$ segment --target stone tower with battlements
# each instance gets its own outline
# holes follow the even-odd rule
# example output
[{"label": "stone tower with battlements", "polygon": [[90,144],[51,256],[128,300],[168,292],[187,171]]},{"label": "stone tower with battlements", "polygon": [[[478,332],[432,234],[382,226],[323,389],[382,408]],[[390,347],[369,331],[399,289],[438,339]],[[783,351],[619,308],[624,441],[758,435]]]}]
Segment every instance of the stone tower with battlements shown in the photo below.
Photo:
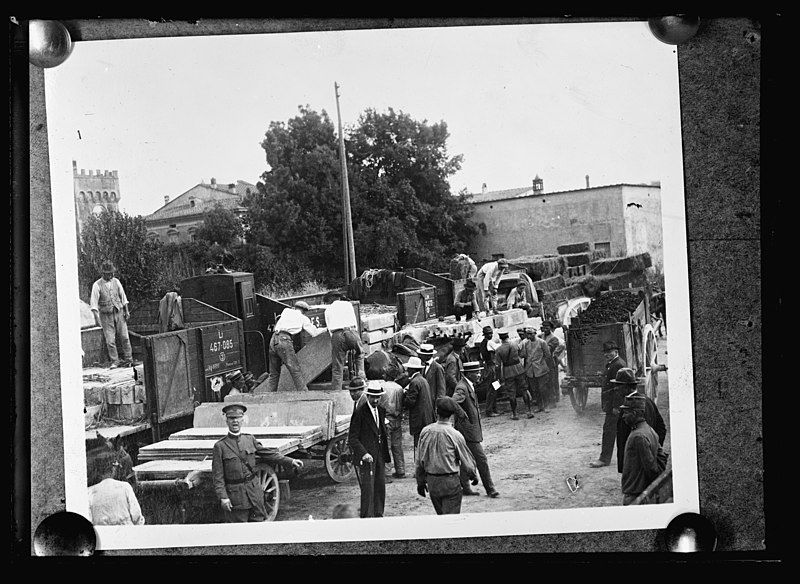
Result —
[{"label": "stone tower with battlements", "polygon": [[89,170],[87,174],[83,168],[78,173],[77,164],[73,159],[73,176],[75,208],[78,234],[80,234],[86,220],[91,213],[97,214],[107,211],[119,211],[118,205],[120,197],[118,171],[114,170],[95,171]]}]

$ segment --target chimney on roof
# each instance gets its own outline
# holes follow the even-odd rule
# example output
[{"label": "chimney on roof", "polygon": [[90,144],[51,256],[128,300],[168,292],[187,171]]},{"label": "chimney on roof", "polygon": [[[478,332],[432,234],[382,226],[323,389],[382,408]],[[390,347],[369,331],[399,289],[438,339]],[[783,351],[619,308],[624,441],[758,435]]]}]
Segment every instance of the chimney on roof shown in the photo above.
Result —
[{"label": "chimney on roof", "polygon": [[165,205],[169,203],[170,198],[169,195],[165,195],[164,198],[164,203]]},{"label": "chimney on roof", "polygon": [[586,187],[587,189],[590,188],[590,184],[589,175],[587,175],[589,174],[585,175]]},{"label": "chimney on roof", "polygon": [[533,180],[532,183],[532,187],[535,194],[539,193],[539,194],[543,192],[543,181],[537,174]]},{"label": "chimney on roof", "polygon": [[485,194],[487,190],[487,185],[488,184],[484,183],[482,185],[482,194]]},{"label": "chimney on roof", "polygon": [[229,190],[235,192],[236,188],[236,184],[234,183],[229,183],[228,186]]},{"label": "chimney on roof", "polygon": [[216,185],[216,180],[213,176],[210,180],[210,184],[213,186],[214,185]]}]

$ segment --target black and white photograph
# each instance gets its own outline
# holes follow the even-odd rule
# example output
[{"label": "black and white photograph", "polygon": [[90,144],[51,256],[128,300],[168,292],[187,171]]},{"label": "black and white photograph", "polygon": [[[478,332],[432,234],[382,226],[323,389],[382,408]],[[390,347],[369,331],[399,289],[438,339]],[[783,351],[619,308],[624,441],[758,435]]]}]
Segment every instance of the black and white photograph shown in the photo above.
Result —
[{"label": "black and white photograph", "polygon": [[658,40],[644,21],[588,23],[505,24],[107,40],[76,43],[67,61],[44,71],[55,247],[67,508],[94,524],[99,550],[241,544],[427,539],[658,529],[699,505],[678,60],[675,46]]}]

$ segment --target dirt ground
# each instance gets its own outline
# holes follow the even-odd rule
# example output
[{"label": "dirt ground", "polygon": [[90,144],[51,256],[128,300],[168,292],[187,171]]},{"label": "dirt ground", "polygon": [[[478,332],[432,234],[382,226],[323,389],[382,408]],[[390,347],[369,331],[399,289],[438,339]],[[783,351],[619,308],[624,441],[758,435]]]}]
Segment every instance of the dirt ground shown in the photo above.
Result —
[{"label": "dirt ground", "polygon": [[[610,466],[594,469],[587,466],[599,456],[604,415],[600,408],[600,388],[590,388],[586,410],[579,416],[572,407],[568,396],[562,396],[554,409],[528,420],[523,413],[517,421],[510,420],[510,406],[505,401],[499,404],[500,417],[482,417],[484,448],[487,454],[490,471],[500,496],[494,499],[487,497],[481,483],[477,488],[481,496],[463,498],[461,513],[471,513],[612,506],[621,504],[620,478],[616,464],[616,450]],[[299,475],[290,481],[290,501],[282,500],[277,520],[328,519],[335,504],[348,503],[359,506],[360,491],[355,477],[345,483],[336,483],[328,477],[322,461],[307,460]],[[403,435],[407,479],[395,479],[386,486],[385,516],[407,516],[435,514],[430,499],[418,496],[413,475],[413,444],[406,422]],[[664,448],[670,451],[668,372],[661,372],[659,376],[657,404],[668,429]],[[659,340],[659,363],[668,364],[666,353],[666,337]],[[580,486],[574,494],[568,487],[565,478],[576,475]],[[518,412],[525,412],[524,402],[518,398]]]}]

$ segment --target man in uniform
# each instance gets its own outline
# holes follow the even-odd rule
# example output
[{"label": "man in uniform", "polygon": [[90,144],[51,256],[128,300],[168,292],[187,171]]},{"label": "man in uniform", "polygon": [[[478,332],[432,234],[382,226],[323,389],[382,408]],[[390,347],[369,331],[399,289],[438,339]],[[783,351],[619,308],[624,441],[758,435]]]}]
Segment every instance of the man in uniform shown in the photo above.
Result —
[{"label": "man in uniform", "polygon": [[281,372],[281,366],[285,365],[291,376],[297,391],[307,391],[308,388],[304,379],[294,348],[293,336],[304,330],[314,337],[325,331],[315,326],[306,315],[310,307],[305,301],[297,301],[292,308],[285,308],[278,319],[269,344],[269,375],[267,381],[267,391],[272,392],[277,391]]},{"label": "man in uniform", "polygon": [[478,484],[475,462],[462,434],[452,426],[452,417],[459,408],[452,398],[445,396],[438,399],[436,403],[437,421],[425,427],[421,432],[415,472],[418,494],[424,497],[427,490],[430,495],[431,501],[437,514],[459,514],[463,495],[460,479],[461,473],[465,474],[474,486]]},{"label": "man in uniform", "polygon": [[384,392],[378,380],[370,380],[367,385],[366,402],[357,406],[352,416],[348,436],[349,444],[354,456],[355,468],[359,480],[361,495],[360,517],[383,517],[385,501],[385,464],[391,460],[385,424],[385,411],[379,402]]},{"label": "man in uniform", "polygon": [[526,329],[526,339],[521,345],[520,356],[523,358],[526,378],[530,394],[537,403],[537,411],[547,413],[552,400],[549,391],[549,375],[550,369],[548,363],[552,362],[548,344],[536,335],[536,328]]},{"label": "man in uniform", "polygon": [[603,342],[603,353],[606,360],[604,380],[601,392],[601,408],[605,412],[605,416],[602,433],[602,440],[601,453],[598,460],[590,463],[589,467],[596,468],[610,465],[616,438],[617,423],[619,418],[619,407],[623,402],[626,391],[618,389],[617,384],[612,383],[620,369],[627,366],[624,360],[619,355],[619,348],[614,341]]},{"label": "man in uniform", "polygon": [[214,444],[212,460],[212,474],[215,493],[220,500],[225,522],[236,522],[265,521],[267,514],[259,472],[256,468],[256,451],[261,454],[260,458],[271,465],[287,465],[298,469],[303,467],[303,461],[282,455],[273,449],[264,449],[259,441],[252,435],[242,433],[243,416],[247,408],[243,404],[231,403],[221,408],[228,427],[228,435]]},{"label": "man in uniform", "polygon": [[[481,366],[479,362],[464,362],[462,368],[462,379],[458,382],[452,399],[460,406],[456,414],[455,427],[463,435],[469,450],[473,456],[482,482],[488,496],[495,498],[499,496],[492,480],[488,465],[488,460],[482,446],[482,428],[475,385],[481,379]],[[478,492],[471,489],[467,474],[462,472],[460,476],[463,495],[478,495]]]},{"label": "man in uniform", "polygon": [[527,391],[527,385],[525,377],[525,370],[519,355],[516,345],[509,342],[509,332],[502,332],[498,334],[502,343],[495,353],[496,366],[499,373],[498,378],[503,384],[500,391],[508,396],[512,412],[511,420],[518,420],[517,411],[517,397],[522,397],[528,409],[527,418],[533,418],[534,414],[532,410],[530,397]]},{"label": "man in uniform", "polygon": [[405,366],[409,376],[409,382],[404,391],[404,407],[409,410],[409,429],[413,439],[413,444],[416,452],[421,429],[434,421],[433,403],[431,399],[428,383],[421,373],[424,366],[419,357],[410,357]]},{"label": "man in uniform", "polygon": [[507,272],[508,266],[507,259],[501,258],[498,260],[484,264],[475,276],[481,278],[484,297],[484,305],[487,313],[491,312],[498,314],[496,297],[502,275]]},{"label": "man in uniform", "polygon": [[464,287],[456,296],[454,303],[454,314],[458,323],[463,315],[467,321],[477,316],[480,311],[475,294],[476,286],[474,280],[466,280]]},{"label": "man in uniform", "polygon": [[437,353],[432,344],[427,343],[423,343],[417,351],[417,353],[424,366],[422,373],[428,383],[430,395],[432,403],[435,403],[437,398],[446,395],[445,375],[443,367],[437,361],[434,357]]},{"label": "man in uniform", "polygon": [[[114,277],[115,268],[111,261],[106,260],[102,263],[101,268],[102,277],[93,283],[90,300],[90,307],[94,317],[96,325],[102,328],[109,355],[112,362],[110,368],[132,365],[132,349],[128,333],[127,322],[130,316],[127,297],[120,281]],[[118,337],[121,342],[122,360],[120,360],[116,342]]]},{"label": "man in uniform", "polygon": [[481,362],[483,366],[482,380],[485,385],[486,383],[487,391],[485,409],[487,415],[493,417],[499,415],[496,408],[496,397],[497,393],[492,384],[496,378],[495,363],[494,354],[499,345],[493,338],[494,333],[492,327],[487,325],[482,329],[483,337],[478,347]]},{"label": "man in uniform", "polygon": [[338,294],[336,299],[325,309],[324,314],[326,324],[331,336],[331,369],[332,377],[331,388],[337,390],[342,388],[343,372],[347,351],[353,351],[355,356],[357,376],[366,380],[364,357],[360,340],[357,333],[358,326],[354,309],[351,303],[342,299],[342,295]]},{"label": "man in uniform", "polygon": [[658,477],[663,470],[661,460],[666,464],[666,456],[659,444],[658,436],[645,420],[645,396],[635,393],[626,398],[625,403],[619,407],[623,421],[629,426],[631,430],[624,447],[625,451],[621,482],[621,488],[623,495],[622,505],[629,505]]}]

